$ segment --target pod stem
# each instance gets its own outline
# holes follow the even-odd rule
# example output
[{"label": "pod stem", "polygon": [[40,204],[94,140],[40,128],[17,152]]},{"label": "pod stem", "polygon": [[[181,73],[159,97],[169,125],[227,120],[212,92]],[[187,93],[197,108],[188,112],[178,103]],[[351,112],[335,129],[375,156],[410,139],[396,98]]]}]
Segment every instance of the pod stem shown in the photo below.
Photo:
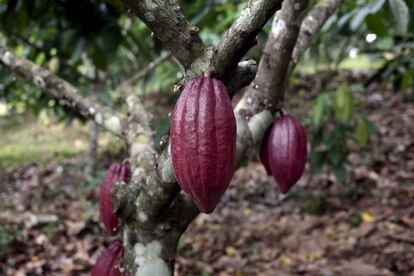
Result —
[{"label": "pod stem", "polygon": [[282,107],[276,111],[279,113],[280,113],[281,116],[285,116],[289,114],[289,112],[283,107]]}]

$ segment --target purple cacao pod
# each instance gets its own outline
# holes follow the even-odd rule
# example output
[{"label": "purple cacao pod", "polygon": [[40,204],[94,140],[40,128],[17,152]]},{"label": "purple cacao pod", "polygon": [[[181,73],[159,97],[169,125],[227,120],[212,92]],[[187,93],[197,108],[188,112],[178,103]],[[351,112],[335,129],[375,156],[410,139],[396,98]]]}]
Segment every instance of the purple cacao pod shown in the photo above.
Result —
[{"label": "purple cacao pod", "polygon": [[286,194],[290,189],[301,177],[304,171],[307,158],[307,140],[305,131],[299,120],[293,116],[289,115],[282,115],[273,125],[270,133],[269,142],[269,162],[272,175],[278,184],[280,188],[281,193]]},{"label": "purple cacao pod", "polygon": [[214,210],[220,199],[230,183],[235,170],[236,160],[236,122],[231,103],[224,84],[218,80],[205,77],[196,77],[187,84],[176,104],[172,118],[170,135],[172,161],[176,179],[181,187],[197,205],[201,212],[210,213]]},{"label": "purple cacao pod", "polygon": [[109,244],[109,245],[105,250],[98,258],[94,266],[91,271],[91,276],[120,276],[124,274],[120,269],[120,265],[123,252],[123,247],[121,241],[116,240]]},{"label": "purple cacao pod", "polygon": [[101,185],[99,195],[99,208],[101,220],[103,223],[107,231],[110,235],[114,235],[117,232],[119,223],[119,218],[117,214],[113,213],[112,204],[113,201],[111,191],[114,185],[119,181],[123,181],[128,183],[131,177],[131,171],[129,163],[113,163],[109,169]]},{"label": "purple cacao pod", "polygon": [[265,168],[268,175],[271,175],[271,173],[269,161],[269,138],[272,127],[272,124],[266,131],[263,137],[260,152],[260,157],[261,161]]}]

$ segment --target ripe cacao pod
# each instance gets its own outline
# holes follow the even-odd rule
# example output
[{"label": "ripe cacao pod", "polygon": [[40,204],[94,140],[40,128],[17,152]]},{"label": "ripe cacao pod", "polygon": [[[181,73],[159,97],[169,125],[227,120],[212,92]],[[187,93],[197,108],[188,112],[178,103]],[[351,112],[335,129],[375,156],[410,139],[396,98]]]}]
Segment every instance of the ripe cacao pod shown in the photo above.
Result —
[{"label": "ripe cacao pod", "polygon": [[269,142],[269,161],[271,173],[278,184],[280,188],[281,193],[286,194],[290,189],[301,177],[304,171],[307,158],[307,142],[305,130],[298,119],[290,115],[282,115],[273,125],[270,133]]},{"label": "ripe cacao pod", "polygon": [[100,216],[103,223],[107,231],[110,235],[114,235],[117,231],[117,228],[119,224],[119,218],[117,214],[113,213],[112,204],[113,201],[111,191],[114,185],[119,181],[129,182],[131,175],[131,171],[129,163],[113,163],[110,167],[101,185],[99,195],[99,206]]},{"label": "ripe cacao pod", "polygon": [[262,142],[260,153],[260,157],[261,161],[265,168],[268,175],[271,175],[271,173],[269,161],[269,138],[272,127],[272,124],[266,131],[263,137]]},{"label": "ripe cacao pod", "polygon": [[205,77],[196,77],[187,84],[176,104],[172,118],[170,135],[172,161],[176,179],[181,187],[197,205],[201,212],[210,213],[214,210],[220,199],[230,183],[235,170],[236,160],[236,122],[229,96],[223,83],[218,80]]},{"label": "ripe cacao pod", "polygon": [[109,245],[105,250],[98,258],[96,263],[91,271],[91,276],[119,276],[123,275],[120,269],[121,258],[123,254],[123,247],[121,241],[116,240],[109,244]]}]

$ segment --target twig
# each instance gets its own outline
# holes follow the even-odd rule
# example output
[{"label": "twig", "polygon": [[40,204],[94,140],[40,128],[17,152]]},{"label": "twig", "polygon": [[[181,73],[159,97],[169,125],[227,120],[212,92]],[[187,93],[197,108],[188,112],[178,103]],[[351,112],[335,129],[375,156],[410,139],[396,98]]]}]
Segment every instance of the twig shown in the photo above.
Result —
[{"label": "twig", "polygon": [[146,67],[136,73],[129,78],[120,83],[115,90],[117,91],[121,91],[126,87],[131,87],[137,82],[146,76],[147,76],[150,71],[151,71],[157,66],[163,62],[171,57],[171,53],[169,52],[162,52],[160,56],[153,61],[149,63]]}]

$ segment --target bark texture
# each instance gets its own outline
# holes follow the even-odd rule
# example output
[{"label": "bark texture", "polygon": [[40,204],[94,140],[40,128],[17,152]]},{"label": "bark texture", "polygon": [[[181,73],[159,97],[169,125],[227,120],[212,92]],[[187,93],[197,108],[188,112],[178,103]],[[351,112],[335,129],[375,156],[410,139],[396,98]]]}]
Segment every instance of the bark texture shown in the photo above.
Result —
[{"label": "bark texture", "polygon": [[211,70],[214,76],[220,79],[226,84],[230,75],[231,75],[237,64],[249,50],[253,46],[256,44],[256,37],[264,25],[275,12],[276,10],[280,9],[281,0],[250,0],[245,8],[226,33],[222,41],[217,48],[213,57]]},{"label": "bark texture", "polygon": [[198,33],[198,29],[190,24],[188,20],[183,15],[179,6],[174,2],[170,0],[122,0],[133,14],[140,18],[149,28],[155,35],[160,40],[168,47],[178,61],[183,67],[186,74],[191,77],[202,74],[207,68],[205,66],[209,59],[208,49],[202,41]]},{"label": "bark texture", "polygon": [[[267,43],[265,45],[255,78],[247,92],[249,98],[246,107],[253,115],[256,111],[255,108],[266,108],[273,111],[282,105],[284,98],[285,82],[287,78],[288,67],[291,57],[299,32],[304,10],[307,5],[307,1],[284,1],[279,16],[275,17]],[[249,104],[250,101],[255,101]]]}]

